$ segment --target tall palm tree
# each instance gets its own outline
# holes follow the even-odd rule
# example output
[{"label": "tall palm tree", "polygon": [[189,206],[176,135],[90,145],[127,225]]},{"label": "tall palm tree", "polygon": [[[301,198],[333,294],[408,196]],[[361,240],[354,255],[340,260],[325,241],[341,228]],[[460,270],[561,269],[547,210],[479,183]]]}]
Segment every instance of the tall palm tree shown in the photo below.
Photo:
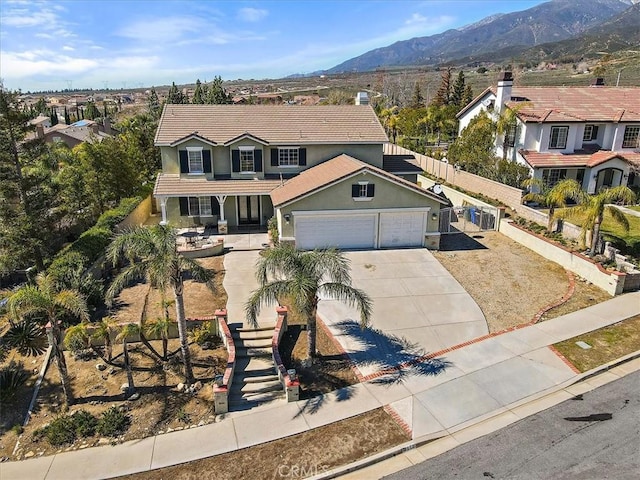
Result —
[{"label": "tall palm tree", "polygon": [[593,256],[596,252],[597,243],[599,238],[601,225],[603,221],[605,212],[608,212],[613,220],[621,226],[627,232],[629,228],[629,222],[623,212],[611,204],[621,201],[627,205],[636,201],[636,195],[628,186],[619,186],[604,190],[597,194],[589,196],[581,205],[563,212],[563,216],[568,217],[577,217],[582,219],[581,234],[581,240],[584,245],[587,234],[587,232],[591,231],[590,240],[590,246],[589,255]]},{"label": "tall palm tree", "polygon": [[501,136],[502,138],[502,159],[507,160],[507,151],[509,147],[507,144],[508,137],[513,131],[514,137],[517,133],[517,126],[518,114],[523,108],[532,106],[532,102],[523,102],[504,108],[500,114],[495,118],[496,130],[496,135]]},{"label": "tall palm tree", "polygon": [[529,178],[522,183],[526,187],[536,187],[541,191],[528,193],[522,197],[522,201],[533,201],[545,206],[549,209],[547,231],[551,232],[553,228],[553,224],[556,217],[556,209],[566,207],[569,199],[577,203],[581,203],[586,200],[588,196],[582,189],[580,184],[574,179],[563,179],[548,189],[540,178]]},{"label": "tall palm tree", "polygon": [[184,301],[184,276],[188,271],[194,280],[205,283],[213,292],[213,272],[204,268],[194,260],[184,257],[178,253],[176,245],[176,231],[169,226],[157,225],[150,227],[136,227],[117,235],[107,250],[107,258],[115,264],[122,258],[126,258],[129,262],[116,277],[107,291],[107,300],[110,304],[117,294],[134,280],[145,278],[153,287],[164,290],[170,287],[173,291],[175,302],[176,316],[186,379],[188,383],[192,382],[193,377],[186,325]]},{"label": "tall palm tree", "polygon": [[111,363],[112,359],[112,349],[111,336],[113,328],[112,319],[107,317],[102,319],[101,321],[94,324],[95,328],[92,337],[102,341],[104,345],[104,355],[103,359],[108,363]]},{"label": "tall palm tree", "polygon": [[371,314],[372,302],[366,293],[351,286],[351,280],[348,260],[343,253],[335,249],[327,249],[308,251],[300,251],[289,245],[281,244],[274,248],[265,250],[257,263],[256,276],[260,286],[251,295],[245,306],[248,321],[253,325],[257,325],[257,317],[263,305],[271,305],[286,299],[295,311],[306,317],[308,337],[308,361],[312,362],[316,354],[316,313],[320,296],[339,300],[357,308],[360,312],[362,325],[368,324]]},{"label": "tall palm tree", "polygon": [[8,304],[10,315],[16,318],[27,316],[32,317],[40,315],[42,320],[50,325],[51,333],[49,340],[60,377],[65,401],[67,405],[73,402],[73,395],[70,384],[62,343],[62,334],[60,326],[62,315],[65,313],[70,314],[86,322],[89,318],[86,302],[80,293],[74,290],[56,290],[56,283],[51,276],[44,274],[39,274],[34,285],[28,285],[20,289],[9,298]]},{"label": "tall palm tree", "polygon": [[168,317],[159,317],[151,321],[144,323],[143,330],[144,334],[155,339],[161,338],[162,342],[162,353],[161,360],[166,361],[168,357],[168,347],[169,331],[171,323]]}]

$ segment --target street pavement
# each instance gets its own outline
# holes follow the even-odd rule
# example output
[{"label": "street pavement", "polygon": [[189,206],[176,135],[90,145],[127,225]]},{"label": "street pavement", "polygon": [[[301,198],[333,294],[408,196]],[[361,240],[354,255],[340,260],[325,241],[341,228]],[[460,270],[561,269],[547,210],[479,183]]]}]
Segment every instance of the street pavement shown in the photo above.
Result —
[{"label": "street pavement", "polygon": [[640,398],[637,393],[640,382],[640,372],[636,372],[589,392],[576,395],[560,404],[533,415],[493,433],[467,443],[438,456],[384,478],[391,480],[419,480],[455,478],[461,480],[482,478],[515,480],[520,479],[636,479],[640,477]]}]

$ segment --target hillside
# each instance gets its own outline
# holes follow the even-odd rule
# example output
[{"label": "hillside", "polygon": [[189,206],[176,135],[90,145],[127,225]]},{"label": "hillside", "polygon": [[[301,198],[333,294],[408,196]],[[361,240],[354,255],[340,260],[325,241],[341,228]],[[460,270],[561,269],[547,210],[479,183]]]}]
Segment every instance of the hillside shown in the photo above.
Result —
[{"label": "hillside", "polygon": [[397,42],[392,45],[376,49],[342,63],[326,71],[325,73],[368,71],[381,67],[440,64],[464,57],[469,58],[507,49],[513,54],[521,52],[530,47],[571,38],[616,16],[628,8],[629,4],[619,0],[553,0],[523,11],[506,14],[493,15],[475,23],[459,29],[452,29],[436,35],[415,38]]}]

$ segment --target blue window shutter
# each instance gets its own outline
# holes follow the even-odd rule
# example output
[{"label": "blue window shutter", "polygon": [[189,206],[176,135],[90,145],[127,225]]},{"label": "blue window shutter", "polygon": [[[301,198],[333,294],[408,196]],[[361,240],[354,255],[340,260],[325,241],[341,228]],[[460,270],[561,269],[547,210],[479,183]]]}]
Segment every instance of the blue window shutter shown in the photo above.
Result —
[{"label": "blue window shutter", "polygon": [[203,165],[204,174],[205,173],[210,173],[212,172],[212,168],[211,151],[207,149],[206,149],[202,151]]},{"label": "blue window shutter", "polygon": [[262,150],[255,150],[254,153],[254,171],[257,172],[262,172],[263,168],[262,155]]},{"label": "blue window shutter", "polygon": [[375,184],[368,184],[367,187],[367,197],[370,198],[374,197]]},{"label": "blue window shutter", "polygon": [[299,165],[301,166],[305,166],[307,165],[306,156],[306,148],[300,148],[299,151]]},{"label": "blue window shutter", "polygon": [[188,216],[189,214],[188,199],[188,197],[179,197],[180,211],[180,215],[183,216]]},{"label": "blue window shutter", "polygon": [[188,155],[186,150],[181,150],[179,151],[180,171],[182,173],[189,173]]},{"label": "blue window shutter", "polygon": [[352,184],[352,197],[355,198],[359,197],[360,185],[358,184]]},{"label": "blue window shutter", "polygon": [[278,150],[277,148],[272,148],[271,151],[271,166],[277,166],[279,165]]},{"label": "blue window shutter", "polygon": [[239,150],[232,150],[232,172],[240,172],[240,154]]}]

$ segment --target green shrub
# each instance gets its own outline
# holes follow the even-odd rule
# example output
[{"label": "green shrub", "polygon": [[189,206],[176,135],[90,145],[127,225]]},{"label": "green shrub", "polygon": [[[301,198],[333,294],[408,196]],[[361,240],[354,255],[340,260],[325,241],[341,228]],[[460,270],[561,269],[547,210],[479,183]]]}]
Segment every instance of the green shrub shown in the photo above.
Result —
[{"label": "green shrub", "polygon": [[121,200],[118,206],[103,213],[99,218],[95,226],[99,228],[105,228],[111,231],[115,229],[116,225],[123,221],[141,202],[143,198],[137,197],[130,198],[126,198]]},{"label": "green shrub", "polygon": [[80,437],[86,437],[93,436],[96,431],[98,423],[98,419],[90,413],[84,410],[79,410],[72,415],[71,418],[74,428],[76,435]]},{"label": "green shrub", "polygon": [[20,387],[25,384],[29,377],[29,373],[24,368],[22,364],[12,361],[9,365],[0,369],[0,404],[12,398]]},{"label": "green shrub", "polygon": [[201,346],[206,342],[215,343],[218,338],[211,330],[211,324],[208,322],[206,322],[193,329],[189,332],[193,342]]},{"label": "green shrub", "polygon": [[73,443],[76,438],[75,428],[72,420],[70,416],[60,416],[53,420],[44,430],[45,437],[49,442],[50,444],[55,446]]},{"label": "green shrub", "polygon": [[129,417],[117,407],[113,406],[104,412],[98,422],[96,431],[101,435],[114,437],[125,432],[129,426],[130,422]]}]

